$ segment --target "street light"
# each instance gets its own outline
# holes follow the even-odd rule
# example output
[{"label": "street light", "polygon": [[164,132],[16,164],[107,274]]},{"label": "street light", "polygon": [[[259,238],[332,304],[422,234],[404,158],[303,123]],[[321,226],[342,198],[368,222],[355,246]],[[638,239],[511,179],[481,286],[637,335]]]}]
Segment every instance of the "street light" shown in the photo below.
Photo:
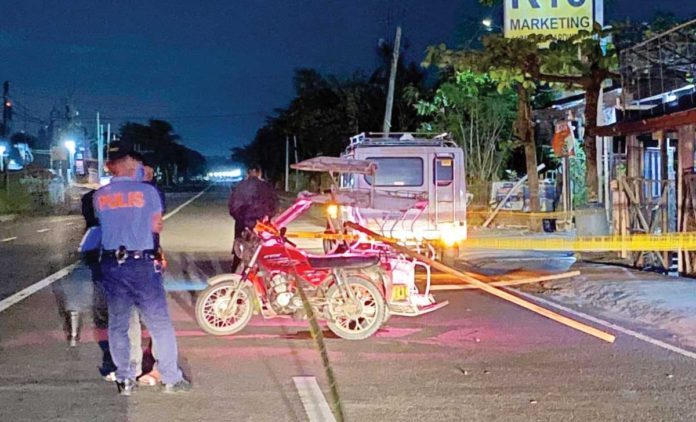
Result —
[{"label": "street light", "polygon": [[495,29],[503,30],[503,27],[495,23],[492,18],[488,17],[484,18],[481,22],[482,27],[483,26],[486,31],[491,32]]},{"label": "street light", "polygon": [[76,150],[76,142],[73,140],[67,140],[63,143],[66,148],[70,153],[70,154],[74,154]]},{"label": "street light", "polygon": [[68,158],[68,163],[69,167],[68,172],[68,183],[70,183],[72,179],[74,163],[74,155],[76,151],[76,142],[73,140],[68,140],[64,141],[65,148],[69,151]]}]

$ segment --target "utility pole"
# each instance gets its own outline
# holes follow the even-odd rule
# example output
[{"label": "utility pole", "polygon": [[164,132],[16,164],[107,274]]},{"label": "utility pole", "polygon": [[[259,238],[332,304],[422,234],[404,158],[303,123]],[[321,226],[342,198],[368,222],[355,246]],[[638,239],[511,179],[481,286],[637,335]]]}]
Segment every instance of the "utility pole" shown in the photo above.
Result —
[{"label": "utility pole", "polygon": [[96,118],[97,144],[97,150],[98,172],[99,182],[103,176],[104,162],[104,146],[102,130],[101,129],[102,127],[100,123],[100,115],[97,111]]},{"label": "utility pole", "polygon": [[289,138],[287,134],[286,136],[285,151],[285,192],[289,192]]},{"label": "utility pole", "polygon": [[401,33],[401,26],[397,26],[391,66],[390,76],[385,113],[383,127],[383,131],[387,137],[391,128],[391,123],[394,95],[396,75],[398,67]]},{"label": "utility pole", "polygon": [[[294,151],[294,161],[296,165],[298,163],[298,161],[297,138],[295,134],[293,137]],[[299,172],[296,168],[295,171],[295,191],[298,192],[299,190]]]},{"label": "utility pole", "polygon": [[12,117],[12,103],[9,97],[9,89],[10,85],[9,81],[4,81],[3,86],[3,110],[2,131],[0,132],[0,136],[4,137],[11,135],[10,124]]}]

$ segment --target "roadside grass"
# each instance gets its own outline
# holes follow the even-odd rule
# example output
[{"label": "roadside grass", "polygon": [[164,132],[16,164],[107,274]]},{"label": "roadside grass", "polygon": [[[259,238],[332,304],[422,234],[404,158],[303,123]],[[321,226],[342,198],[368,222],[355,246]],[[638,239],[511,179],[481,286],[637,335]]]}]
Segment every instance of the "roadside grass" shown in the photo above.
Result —
[{"label": "roadside grass", "polygon": [[0,215],[5,214],[25,214],[34,211],[35,206],[33,197],[25,187],[17,183],[10,183],[12,184],[2,186],[0,189]]}]

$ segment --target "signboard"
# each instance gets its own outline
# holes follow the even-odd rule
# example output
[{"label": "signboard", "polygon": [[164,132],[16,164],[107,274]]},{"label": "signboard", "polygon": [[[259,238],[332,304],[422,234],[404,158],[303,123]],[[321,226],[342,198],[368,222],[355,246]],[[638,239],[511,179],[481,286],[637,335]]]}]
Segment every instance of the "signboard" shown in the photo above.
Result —
[{"label": "signboard", "polygon": [[552,148],[556,157],[571,156],[575,155],[574,147],[575,139],[571,123],[567,121],[560,121],[555,124],[555,130],[552,142]]},{"label": "signboard", "polygon": [[[538,193],[539,195],[540,211],[545,212],[549,212],[554,210],[554,204],[556,197],[556,189],[555,182],[551,180],[540,180]],[[530,192],[526,183],[522,189],[519,189],[511,195],[501,209],[509,211],[529,211]],[[493,182],[491,192],[491,208],[494,208],[508,193],[516,183],[512,181],[500,181]]]},{"label": "signboard", "polygon": [[85,175],[85,163],[83,153],[79,152],[78,151],[75,155],[75,170],[76,174],[81,175]]},{"label": "signboard", "polygon": [[67,161],[68,157],[68,154],[66,149],[62,147],[57,147],[53,146],[55,147],[51,147],[51,160],[56,161]]},{"label": "signboard", "polygon": [[534,34],[541,35],[549,35],[559,38],[565,38],[574,35],[583,30],[591,32],[595,19],[595,2],[602,3],[602,0],[504,0],[504,32],[506,38],[523,38]]}]

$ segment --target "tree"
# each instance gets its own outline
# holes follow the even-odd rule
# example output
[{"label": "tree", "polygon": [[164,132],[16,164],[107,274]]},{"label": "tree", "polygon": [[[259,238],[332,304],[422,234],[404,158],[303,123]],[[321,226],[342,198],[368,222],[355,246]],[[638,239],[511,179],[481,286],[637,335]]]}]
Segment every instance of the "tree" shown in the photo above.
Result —
[{"label": "tree", "polygon": [[430,119],[421,126],[423,130],[437,133],[450,132],[465,152],[467,173],[467,181],[470,186],[500,178],[502,166],[510,156],[516,144],[512,139],[513,124],[516,113],[516,96],[512,90],[508,89],[499,94],[490,76],[469,71],[459,72],[440,86],[431,100],[421,99],[416,91],[413,95],[416,110],[421,115]]},{"label": "tree", "polygon": [[605,41],[610,38],[611,33],[596,26],[592,33],[584,32],[564,40],[553,41],[543,57],[544,62],[537,77],[547,82],[562,84],[567,88],[581,88],[585,94],[585,120],[584,147],[586,155],[586,181],[589,201],[598,201],[599,184],[597,170],[597,153],[594,132],[597,126],[598,104],[604,82],[608,79],[620,80],[620,76],[615,70],[618,66],[618,57],[614,44]]},{"label": "tree", "polygon": [[180,143],[180,137],[176,134],[172,125],[168,122],[162,120],[152,119],[146,125],[130,122],[123,124],[120,129],[120,139],[131,144],[145,155],[150,163],[161,176],[162,181],[167,185],[176,182],[180,172],[186,178],[204,174],[206,165],[204,157],[199,153],[186,147]]},{"label": "tree", "polygon": [[484,50],[455,51],[449,50],[443,45],[429,48],[426,61],[454,67],[459,70],[473,69],[488,73],[501,89],[513,87],[518,93],[518,117],[515,132],[525,147],[532,208],[538,206],[536,172],[536,156],[534,142],[534,131],[530,98],[534,89],[542,83],[559,84],[567,89],[579,88],[585,91],[585,132],[584,141],[587,157],[587,171],[586,176],[589,200],[597,200],[598,190],[596,144],[593,132],[597,125],[597,106],[603,82],[610,78],[620,78],[614,70],[619,63],[614,45],[604,42],[609,36],[608,32],[596,26],[592,32],[583,32],[563,40],[556,40],[551,37],[534,35],[527,38],[508,39],[496,34],[483,39]]},{"label": "tree", "polygon": [[534,36],[524,39],[506,39],[499,36],[487,36],[482,39],[484,48],[480,50],[449,50],[444,44],[433,46],[428,49],[424,65],[436,64],[441,67],[450,67],[459,72],[473,71],[487,74],[496,85],[499,92],[514,90],[517,95],[517,112],[514,126],[514,134],[518,142],[524,147],[530,197],[530,207],[533,212],[539,210],[537,162],[531,103],[531,94],[537,86],[537,80],[532,76],[528,69],[538,69],[540,65],[540,56],[538,44],[547,41],[545,37]]},{"label": "tree", "polygon": [[[249,164],[259,164],[269,179],[278,180],[283,177],[285,164],[285,138],[296,136],[298,141],[298,155],[300,159],[320,155],[338,156],[344,150],[348,137],[364,131],[381,129],[386,95],[386,72],[380,67],[368,77],[359,71],[347,78],[325,76],[312,69],[298,69],[293,77],[295,95],[286,108],[278,109],[257,132],[252,142],[245,146],[232,149],[232,160]],[[397,79],[393,121],[395,131],[413,131],[419,127],[421,118],[403,94],[408,89],[422,90],[425,79],[423,71],[414,65],[405,66],[402,62]]]},{"label": "tree", "polygon": [[15,132],[10,138],[10,142],[13,144],[21,144],[19,143],[27,144],[31,148],[35,148],[38,141],[37,137],[24,132]]}]

